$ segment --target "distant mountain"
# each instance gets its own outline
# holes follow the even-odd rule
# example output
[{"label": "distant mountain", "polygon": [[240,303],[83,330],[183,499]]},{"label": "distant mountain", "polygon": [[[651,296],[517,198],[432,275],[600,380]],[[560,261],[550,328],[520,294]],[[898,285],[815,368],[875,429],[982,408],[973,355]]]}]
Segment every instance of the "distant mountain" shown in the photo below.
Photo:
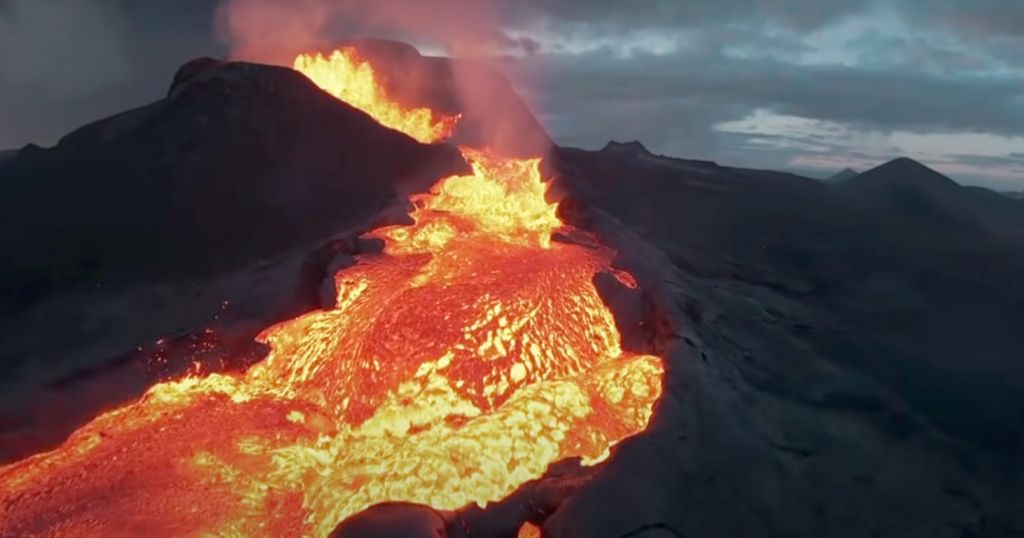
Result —
[{"label": "distant mountain", "polygon": [[604,152],[610,152],[622,154],[645,155],[654,155],[640,142],[635,140],[627,142],[621,142],[613,140],[608,142],[601,151]]},{"label": "distant mountain", "polygon": [[840,171],[825,179],[826,182],[835,183],[839,183],[847,181],[859,175],[860,173],[850,168],[845,168]]},{"label": "distant mountain", "polygon": [[1001,193],[1003,194],[1011,198],[1012,198],[1020,200],[1024,200],[1024,191],[1018,191],[1016,192],[1005,192]]},{"label": "distant mountain", "polygon": [[[636,159],[656,166],[664,173],[674,174],[679,178],[684,171],[695,177],[728,176],[734,179],[767,185],[777,182],[812,182],[816,180],[790,172],[739,167],[724,166],[712,161],[681,158],[654,154],[639,141],[622,142],[610,141],[598,153],[607,160],[610,167],[614,168],[616,163]],[[569,148],[561,148],[561,153],[579,151]],[[720,188],[726,184],[720,184],[716,186]]]},{"label": "distant mountain", "polygon": [[856,176],[849,181],[849,185],[860,189],[885,188],[914,188],[930,190],[935,189],[954,189],[960,186],[951,179],[915,160],[905,157],[894,159]]},{"label": "distant mountain", "polygon": [[[880,222],[887,218],[888,226],[902,234],[941,235],[948,241],[991,241],[1006,237],[1024,238],[1024,207],[1007,197],[985,188],[962,186],[946,176],[910,158],[897,158],[835,186],[861,200],[868,211],[863,218]],[[980,238],[968,240],[979,232],[983,234]]]},{"label": "distant mountain", "polygon": [[7,161],[13,158],[16,154],[18,150],[0,150],[0,165]]}]

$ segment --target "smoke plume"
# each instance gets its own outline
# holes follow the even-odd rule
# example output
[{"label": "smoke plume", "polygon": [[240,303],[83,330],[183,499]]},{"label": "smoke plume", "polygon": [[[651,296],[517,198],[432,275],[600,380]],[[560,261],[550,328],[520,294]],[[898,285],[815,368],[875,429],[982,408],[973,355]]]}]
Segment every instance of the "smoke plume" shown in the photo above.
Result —
[{"label": "smoke plume", "polygon": [[[507,3],[495,0],[390,0],[227,0],[219,10],[219,26],[234,59],[289,65],[298,52],[333,50],[339,41],[355,38],[385,38],[411,43],[425,53],[440,52],[466,61],[452,63],[451,83],[464,115],[464,123],[496,150],[519,154],[543,152],[550,140],[530,114],[509,102],[492,77],[488,77],[480,65],[509,75],[502,65],[511,55],[529,53],[531,43],[511,36],[505,30],[505,21],[514,16]],[[402,84],[406,86],[419,84],[415,73],[403,72]],[[524,114],[530,118],[527,122],[521,119]],[[519,78],[520,85],[527,82]]]},{"label": "smoke plume", "polygon": [[499,3],[490,1],[440,0],[425,1],[419,0],[228,0],[220,10],[221,28],[232,47],[233,55],[239,59],[269,61],[285,53],[289,54],[327,43],[340,37],[387,37],[407,41],[421,46],[438,47],[452,55],[473,56],[492,53],[515,43],[504,33],[501,22],[504,11]]}]

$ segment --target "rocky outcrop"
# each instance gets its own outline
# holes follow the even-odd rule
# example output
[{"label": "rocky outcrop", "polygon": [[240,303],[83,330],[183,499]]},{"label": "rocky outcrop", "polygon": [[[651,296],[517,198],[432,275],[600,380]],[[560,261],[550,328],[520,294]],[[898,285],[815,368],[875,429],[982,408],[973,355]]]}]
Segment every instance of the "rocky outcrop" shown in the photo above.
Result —
[{"label": "rocky outcrop", "polygon": [[446,538],[446,523],[442,515],[429,507],[404,503],[387,503],[374,506],[346,520],[330,534],[330,538]]}]

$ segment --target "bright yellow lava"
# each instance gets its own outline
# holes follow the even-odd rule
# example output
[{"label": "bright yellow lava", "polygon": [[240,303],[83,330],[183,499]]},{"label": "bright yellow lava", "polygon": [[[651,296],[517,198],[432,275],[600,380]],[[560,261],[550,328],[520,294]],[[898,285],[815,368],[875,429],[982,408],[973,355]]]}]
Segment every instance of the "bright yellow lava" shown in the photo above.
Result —
[{"label": "bright yellow lava", "polygon": [[591,463],[605,458],[614,444],[645,429],[661,390],[662,364],[658,357],[623,353],[614,319],[594,288],[593,277],[604,270],[635,286],[629,276],[611,269],[612,250],[551,241],[553,231],[581,234],[561,224],[547,199],[537,160],[497,159],[482,151],[462,148],[473,173],[441,180],[430,193],[415,196],[414,225],[381,228],[369,234],[385,241],[384,253],[359,256],[355,265],[336,274],[337,305],[333,309],[314,312],[267,329],[258,338],[271,347],[267,358],[244,373],[191,377],[154,386],[139,401],[102,415],[78,431],[60,448],[0,469],[0,536],[325,536],[343,519],[382,501],[407,501],[447,510],[500,500],[559,460],[578,456]]},{"label": "bright yellow lava", "polygon": [[383,125],[402,132],[423,143],[441,142],[451,136],[459,120],[457,116],[439,115],[427,108],[406,108],[390,100],[378,82],[377,77],[371,64],[362,59],[354,48],[348,47],[337,50],[326,56],[320,53],[299,55],[294,61],[293,68],[307,76],[327,93],[368,113]]}]

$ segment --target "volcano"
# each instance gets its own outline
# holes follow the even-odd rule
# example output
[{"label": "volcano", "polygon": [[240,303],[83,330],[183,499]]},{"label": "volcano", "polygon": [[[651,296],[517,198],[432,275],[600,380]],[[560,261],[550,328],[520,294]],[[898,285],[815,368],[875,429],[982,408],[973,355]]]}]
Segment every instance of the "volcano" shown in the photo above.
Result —
[{"label": "volcano", "polygon": [[[327,535],[342,521],[378,503],[404,501],[448,510],[500,501],[562,459],[579,458],[588,466],[605,459],[611,446],[645,428],[661,389],[662,364],[656,356],[623,353],[617,328],[593,281],[602,272],[633,289],[633,276],[612,267],[613,254],[596,239],[560,222],[540,174],[539,159],[500,157],[489,149],[459,148],[470,173],[443,178],[429,193],[413,196],[412,223],[379,227],[364,238],[382,243],[381,253],[359,255],[352,266],[336,272],[334,308],[286,321],[259,334],[258,341],[270,347],[268,355],[243,373],[195,375],[153,386],[136,402],[105,413],[75,432],[60,448],[5,467],[5,533],[79,535],[142,534],[152,536],[211,535]],[[352,47],[328,55],[300,55],[294,67],[332,96],[360,109],[381,124],[428,144],[450,139],[460,118],[391,101],[371,65]],[[192,87],[247,67],[204,64],[189,65],[177,78],[170,97],[177,100]],[[86,505],[115,487],[123,494],[70,516],[62,507]],[[551,241],[554,233],[574,240]]]},{"label": "volcano", "polygon": [[301,55],[292,69],[203,59],[182,66],[165,100],[79,129],[51,148],[28,147],[0,163],[5,242],[13,254],[3,269],[5,398],[0,433],[0,535],[67,536],[847,536],[999,536],[1022,532],[1023,374],[1016,350],[1024,348],[1024,205],[1003,196],[958,185],[918,163],[898,160],[835,186],[789,174],[653,155],[641,143],[611,143],[599,152],[557,147],[499,76],[481,75],[501,122],[454,89],[463,67],[391,42],[359,41]]}]

